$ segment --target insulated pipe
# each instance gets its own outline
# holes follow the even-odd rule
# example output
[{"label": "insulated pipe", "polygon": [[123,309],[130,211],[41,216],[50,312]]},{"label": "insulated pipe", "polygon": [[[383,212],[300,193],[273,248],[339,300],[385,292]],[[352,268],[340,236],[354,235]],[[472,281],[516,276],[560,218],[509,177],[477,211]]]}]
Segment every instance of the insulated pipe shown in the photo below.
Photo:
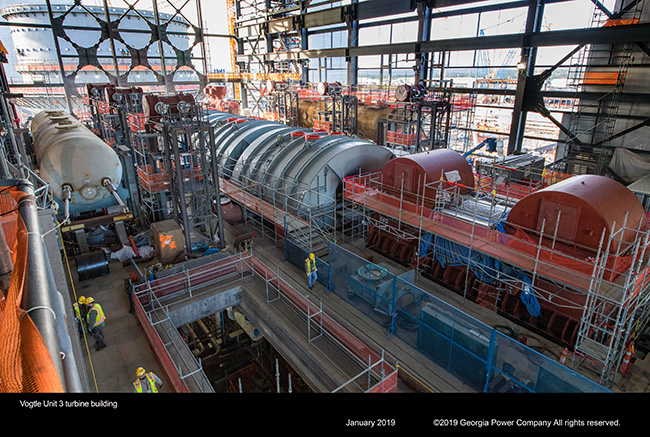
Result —
[{"label": "insulated pipe", "polygon": [[60,344],[60,353],[62,361],[63,372],[65,376],[65,391],[69,393],[83,392],[79,368],[77,364],[84,358],[80,356],[76,356],[69,333],[70,331],[66,321],[73,319],[74,315],[68,315],[67,312],[71,305],[65,303],[62,293],[56,289],[56,281],[52,269],[51,262],[46,263],[48,277],[54,293],[53,304],[53,309],[56,315],[57,322],[56,327]]},{"label": "insulated pipe", "polygon": [[113,183],[107,178],[105,178],[102,182],[102,186],[103,186],[111,193],[122,208],[122,210],[124,213],[128,212],[128,208],[122,200],[117,192],[117,190]]},{"label": "insulated pipe", "polygon": [[249,336],[253,341],[257,341],[264,337],[262,333],[249,321],[246,316],[234,307],[230,307],[227,311],[228,315],[230,319],[237,322],[240,326]]},{"label": "insulated pipe", "polygon": [[17,180],[15,186],[25,194],[18,202],[18,211],[25,225],[27,232],[27,250],[26,271],[23,296],[21,306],[32,320],[39,331],[50,354],[63,386],[64,374],[61,358],[61,351],[59,339],[56,328],[57,322],[53,302],[55,288],[50,280],[43,241],[41,235],[37,209],[33,186],[28,180]]}]

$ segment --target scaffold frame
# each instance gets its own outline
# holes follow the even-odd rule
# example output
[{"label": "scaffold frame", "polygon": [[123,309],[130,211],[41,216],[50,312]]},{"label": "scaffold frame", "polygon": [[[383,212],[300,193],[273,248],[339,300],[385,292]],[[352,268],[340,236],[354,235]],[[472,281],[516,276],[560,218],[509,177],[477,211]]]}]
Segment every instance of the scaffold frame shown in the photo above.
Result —
[{"label": "scaffold frame", "polygon": [[[345,213],[361,214],[365,222],[378,225],[401,238],[409,238],[418,243],[417,248],[432,242],[422,239],[427,233],[447,239],[469,250],[465,263],[469,268],[472,251],[490,256],[521,269],[535,279],[544,280],[583,296],[586,301],[584,305],[567,301],[562,305],[570,305],[581,314],[576,342],[573,346],[575,355],[587,358],[599,367],[601,384],[614,384],[617,370],[630,343],[647,322],[649,293],[647,276],[650,271],[650,262],[647,251],[649,230],[627,228],[626,223],[618,224],[601,246],[594,260],[577,258],[560,251],[556,228],[545,235],[553,240],[553,247],[542,245],[544,230],[537,241],[509,234],[507,244],[502,244],[500,231],[476,223],[476,215],[449,215],[442,206],[458,204],[460,198],[459,185],[442,188],[443,180],[423,183],[421,192],[414,195],[382,184],[380,171],[346,178],[344,187]],[[601,355],[594,354],[588,346],[597,341],[593,335],[597,317],[608,320],[609,331],[607,336],[600,338]],[[633,259],[630,269],[618,271],[612,261],[632,254]],[[426,189],[436,190],[447,197],[443,203],[422,196]],[[629,244],[621,239],[624,232],[634,232],[634,242]],[[503,275],[499,280],[516,285],[520,279]],[[538,299],[544,299],[539,290],[531,289]],[[411,265],[417,269],[421,260],[416,258]],[[558,295],[548,294],[545,299],[558,299]],[[493,199],[504,199],[502,195],[493,194]],[[520,229],[534,235],[534,230]]]}]

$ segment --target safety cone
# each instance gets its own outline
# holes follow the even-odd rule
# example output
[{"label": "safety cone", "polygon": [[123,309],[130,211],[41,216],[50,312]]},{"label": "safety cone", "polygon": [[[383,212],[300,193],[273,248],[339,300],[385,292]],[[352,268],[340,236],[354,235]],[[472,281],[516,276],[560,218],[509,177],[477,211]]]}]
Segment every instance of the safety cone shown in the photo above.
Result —
[{"label": "safety cone", "polygon": [[631,342],[627,350],[620,368],[621,373],[624,377],[628,377],[631,375],[629,374],[631,358],[634,351],[634,344],[635,343]]},{"label": "safety cone", "polygon": [[565,364],[567,355],[568,353],[568,348],[565,348],[561,355],[560,359],[560,363],[562,364]]}]

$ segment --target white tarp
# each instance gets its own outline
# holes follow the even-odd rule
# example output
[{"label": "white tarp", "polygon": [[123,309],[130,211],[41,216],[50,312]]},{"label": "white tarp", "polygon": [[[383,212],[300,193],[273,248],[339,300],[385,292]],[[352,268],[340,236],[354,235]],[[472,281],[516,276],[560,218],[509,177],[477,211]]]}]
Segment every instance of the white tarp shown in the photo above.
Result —
[{"label": "white tarp", "polygon": [[610,167],[626,184],[630,184],[640,179],[645,176],[650,174],[650,154],[642,152],[638,152],[623,148],[616,148],[610,163]]}]

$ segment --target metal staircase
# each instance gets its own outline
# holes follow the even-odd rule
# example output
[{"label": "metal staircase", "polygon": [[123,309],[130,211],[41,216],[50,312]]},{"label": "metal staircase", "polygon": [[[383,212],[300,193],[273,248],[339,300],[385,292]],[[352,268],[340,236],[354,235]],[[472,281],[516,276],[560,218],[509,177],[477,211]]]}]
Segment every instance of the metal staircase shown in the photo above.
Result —
[{"label": "metal staircase", "polygon": [[310,224],[289,214],[285,214],[285,220],[286,236],[294,243],[319,257],[328,252],[328,241],[335,241],[335,236],[331,230],[322,229],[314,223]]}]

